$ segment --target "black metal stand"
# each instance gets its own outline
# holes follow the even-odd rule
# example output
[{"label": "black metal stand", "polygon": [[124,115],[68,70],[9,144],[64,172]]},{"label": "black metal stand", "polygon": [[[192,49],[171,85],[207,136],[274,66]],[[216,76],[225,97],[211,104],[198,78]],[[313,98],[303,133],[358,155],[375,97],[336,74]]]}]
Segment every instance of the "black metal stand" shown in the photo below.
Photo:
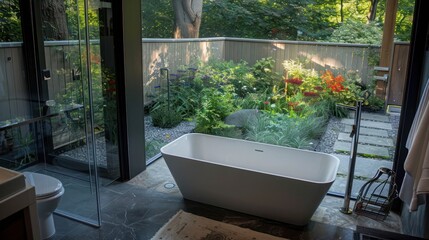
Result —
[{"label": "black metal stand", "polygon": [[161,73],[161,76],[166,78],[167,84],[167,101],[168,105],[167,103],[168,112],[170,112],[170,84],[169,73],[169,69],[167,68],[162,68],[160,69]]},{"label": "black metal stand", "polygon": [[350,209],[350,201],[354,175],[356,159],[359,136],[361,116],[362,107],[362,103],[363,102],[359,101],[356,103],[356,107],[350,107],[349,109],[355,110],[355,115],[354,124],[352,127],[352,131],[350,135],[351,138],[352,136],[352,141],[350,154],[350,158],[348,176],[343,206],[340,210],[343,213],[347,214],[351,214],[352,213],[352,209]]}]

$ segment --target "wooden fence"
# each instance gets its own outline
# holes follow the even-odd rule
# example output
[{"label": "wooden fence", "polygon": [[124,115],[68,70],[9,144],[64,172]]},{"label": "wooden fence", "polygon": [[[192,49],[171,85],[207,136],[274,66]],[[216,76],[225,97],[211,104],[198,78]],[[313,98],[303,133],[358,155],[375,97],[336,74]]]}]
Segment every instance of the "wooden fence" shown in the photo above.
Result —
[{"label": "wooden fence", "polygon": [[143,79],[145,86],[145,102],[151,102],[151,96],[156,95],[160,85],[163,88],[166,84],[160,80],[159,69],[165,67],[169,68],[171,73],[173,73],[182,66],[192,67],[196,67],[198,63],[203,63],[211,59],[239,61],[243,60],[247,62],[251,65],[261,58],[271,57],[276,60],[275,71],[283,74],[283,68],[282,63],[286,60],[290,60],[297,59],[304,60],[308,63],[306,67],[321,71],[328,69],[344,72],[351,71],[361,78],[362,83],[368,83],[371,79],[373,68],[371,65],[372,60],[379,55],[379,47],[371,45],[312,42],[246,39],[236,38],[209,38],[205,39],[143,39]]},{"label": "wooden fence", "polygon": [[[320,71],[327,69],[336,69],[346,71],[355,71],[365,84],[369,81],[368,76],[372,75],[372,68],[369,63],[373,57],[378,55],[379,47],[370,45],[291,41],[230,38],[203,38],[201,39],[142,39],[143,63],[143,77],[145,102],[148,103],[166,83],[161,81],[160,74],[160,68],[166,67],[173,73],[182,66],[195,67],[200,63],[205,63],[210,59],[238,61],[243,60],[251,64],[262,58],[271,57],[276,60],[275,70],[281,73],[283,72],[282,61],[292,59],[307,59],[308,67]],[[28,101],[25,77],[25,72],[21,43],[0,43],[0,121],[29,114]],[[62,41],[45,42],[46,69],[51,69],[52,78],[48,83],[49,95],[50,99],[54,99],[65,90],[66,84],[73,81],[72,70],[79,69],[75,59],[79,59],[78,42]],[[95,54],[99,53],[100,49],[96,47]]]},{"label": "wooden fence", "polygon": [[160,68],[168,68],[171,74],[183,67],[197,67],[199,62],[206,62],[211,59],[224,60],[225,44],[224,38],[211,38],[207,39],[143,39],[142,51],[143,53],[143,75],[145,103],[149,103],[156,96],[160,90],[166,86],[166,82],[161,80],[160,75]]},{"label": "wooden fence", "polygon": [[372,73],[372,68],[369,63],[373,57],[379,55],[379,47],[370,45],[333,43],[313,42],[287,41],[265,40],[253,40],[233,38],[227,38],[225,45],[225,60],[239,61],[241,58],[250,64],[254,64],[258,60],[262,58],[271,57],[276,60],[275,71],[282,73],[283,69],[282,63],[286,60],[295,60],[299,59],[307,62],[306,67],[319,71],[323,71],[327,69],[346,71],[356,71],[365,84],[368,80],[368,74]]}]

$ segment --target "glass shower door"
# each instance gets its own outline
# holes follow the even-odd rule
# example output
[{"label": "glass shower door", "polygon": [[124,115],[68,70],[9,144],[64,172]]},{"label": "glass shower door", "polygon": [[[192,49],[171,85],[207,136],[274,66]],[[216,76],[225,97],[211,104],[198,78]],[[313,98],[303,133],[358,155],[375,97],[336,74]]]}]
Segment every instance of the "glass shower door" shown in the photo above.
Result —
[{"label": "glass shower door", "polygon": [[99,201],[99,187],[97,165],[95,158],[95,130],[93,126],[94,118],[91,79],[91,58],[88,62],[91,50],[87,33],[86,5],[84,1],[76,0],[66,1],[46,0],[41,2],[43,40],[44,44],[45,68],[43,75],[46,83],[47,93],[42,97],[46,98],[43,115],[48,116],[44,120],[44,133],[45,161],[42,172],[58,179],[64,184],[65,192],[56,211],[59,214],[97,226],[101,225]]},{"label": "glass shower door", "polygon": [[103,50],[107,48],[105,43],[109,33],[109,26],[101,23],[107,19],[105,12],[108,5],[102,5],[99,1],[83,0],[71,0],[67,1],[45,0],[42,4],[42,23],[46,68],[43,72],[47,85],[47,98],[45,102],[44,143],[46,158],[42,171],[61,180],[65,188],[65,193],[57,209],[57,213],[97,226],[101,225],[100,212],[100,186],[108,184],[119,177],[118,139],[116,113],[116,88],[114,68]]}]

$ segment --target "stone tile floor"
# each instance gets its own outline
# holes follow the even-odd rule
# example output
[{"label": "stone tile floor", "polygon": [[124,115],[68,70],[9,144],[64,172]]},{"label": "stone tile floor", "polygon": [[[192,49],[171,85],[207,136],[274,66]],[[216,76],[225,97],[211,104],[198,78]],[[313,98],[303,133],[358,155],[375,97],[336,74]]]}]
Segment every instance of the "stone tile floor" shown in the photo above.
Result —
[{"label": "stone tile floor", "polygon": [[[385,221],[378,222],[363,216],[341,214],[338,209],[342,206],[342,198],[326,196],[324,200],[312,218],[311,222],[306,227],[298,227],[252,216],[183,199],[162,157],[147,168],[147,170],[126,183],[114,183],[101,188],[102,225],[99,229],[56,215],[54,216],[58,233],[51,239],[150,239],[162,225],[163,225],[180,209],[202,216],[277,236],[293,239],[359,239],[356,226],[368,227],[376,232],[382,230],[387,232],[391,239],[404,239],[403,235],[396,235],[392,232],[398,232],[401,228],[399,218],[396,214],[391,213]],[[86,202],[74,203],[76,207]],[[96,217],[94,212],[92,209],[92,217]]]},{"label": "stone tile floor", "polygon": [[[56,215],[57,234],[52,239],[148,239],[180,209],[199,215],[278,236],[294,239],[356,239],[356,230],[369,229],[373,231],[383,230],[393,238],[393,232],[401,232],[400,218],[392,212],[385,221],[376,221],[363,216],[351,215],[346,215],[340,212],[339,208],[343,205],[343,199],[338,197],[326,196],[314,215],[311,222],[308,226],[301,228],[202,204],[183,199],[163,159],[159,159],[147,168],[149,169],[127,182],[108,184],[103,181],[100,193],[102,228],[96,228]],[[66,187],[66,193],[60,204],[60,210],[74,213],[89,219],[96,219],[96,200],[93,185],[89,184],[87,174],[75,174],[66,169],[53,169],[61,167],[55,166],[45,166],[40,168],[30,169],[52,175],[60,179]],[[395,144],[395,126],[389,116],[365,113],[362,117],[364,122],[361,131],[360,146],[371,146],[387,148],[391,156],[391,143]],[[338,177],[331,190],[338,193],[344,192],[346,182],[344,178],[348,170],[349,155],[343,153],[350,149],[350,143],[347,137],[350,131],[350,120],[345,119],[338,131],[337,145],[348,144],[343,150],[337,148],[337,153],[333,152],[341,161]],[[353,191],[355,195],[364,182],[360,179],[368,179],[372,177],[380,166],[391,166],[391,159],[361,157],[357,161],[355,176],[361,178],[355,180]],[[376,154],[386,152],[376,150]],[[352,202],[349,207],[354,207]]]},{"label": "stone tile floor", "polygon": [[[373,113],[363,112],[361,116],[361,125],[359,137],[359,142],[357,150],[357,155],[352,192],[352,196],[357,196],[360,189],[366,182],[374,176],[380,167],[384,167],[392,169],[396,140],[399,116],[393,115],[387,115],[383,113]],[[347,118],[341,119],[341,123],[336,130],[338,137],[334,144],[332,152],[328,152],[338,157],[341,161],[336,181],[330,189],[334,192],[344,193],[347,182],[347,177],[349,169],[349,165],[351,144],[350,132],[354,123],[354,113]]]}]

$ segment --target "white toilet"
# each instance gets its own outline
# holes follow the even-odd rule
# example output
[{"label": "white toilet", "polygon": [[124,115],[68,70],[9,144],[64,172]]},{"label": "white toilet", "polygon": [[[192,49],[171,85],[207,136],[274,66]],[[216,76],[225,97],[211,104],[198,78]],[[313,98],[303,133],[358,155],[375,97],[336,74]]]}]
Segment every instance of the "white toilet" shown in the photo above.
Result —
[{"label": "white toilet", "polygon": [[23,172],[24,175],[29,184],[33,185],[35,187],[37,208],[38,214],[41,237],[43,239],[49,238],[55,234],[55,227],[53,218],[52,214],[57,207],[62,195],[64,194],[64,189],[61,182],[57,179],[47,175],[31,172]]}]

